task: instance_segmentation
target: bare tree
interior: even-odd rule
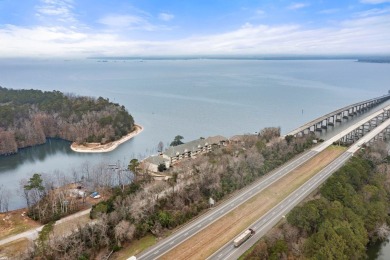
[[[21,179],[19,182],[19,187],[20,195],[26,200],[26,204],[29,209],[31,206],[30,197],[29,199],[29,194],[28,190],[27,190],[23,188],[27,185],[28,181],[25,179]]]
[[[120,241],[121,242],[127,239],[127,240],[131,240],[133,238],[135,231],[135,226],[130,223],[130,222],[123,220],[122,220],[114,227],[115,238],[118,244],[120,245]]]
[[[386,240],[390,233],[390,228],[386,223],[382,223],[382,224],[377,226],[375,230],[376,233],[378,238],[383,241]]]
[[[157,146],[158,152],[161,153],[163,151],[164,147],[164,145],[162,141],[160,141]]]
[[[4,185],[0,185],[0,212],[8,212],[9,204],[9,202],[11,191],[4,187]]]

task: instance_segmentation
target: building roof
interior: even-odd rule
[[[186,152],[195,151],[202,147],[203,147],[208,144],[206,140],[207,139],[197,139],[177,146],[173,146],[168,148],[164,153],[166,155],[170,157],[174,157],[180,154],[182,154]]]
[[[158,155],[154,155],[149,157],[144,160],[145,162],[153,164],[158,165],[162,163],[164,163],[170,160],[167,159],[162,157],[163,156]]]
[[[213,137],[209,137],[205,139],[199,139],[188,142],[181,145],[170,147],[164,152],[164,154],[170,157],[174,157],[178,155],[182,154],[186,152],[194,152],[201,148],[210,144],[218,144],[222,141],[226,141],[228,139],[222,136],[215,136]]]

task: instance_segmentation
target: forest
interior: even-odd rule
[[[134,130],[134,122],[133,118],[124,107],[118,104],[110,102],[109,99],[78,96],[71,94],[65,94],[58,91],[24,90],[17,90],[0,87],[0,155],[6,155],[17,153],[18,149],[45,143],[47,138],[59,138],[80,144],[87,142],[105,143],[116,140]]]
[[[390,199],[390,169],[388,165],[390,161],[386,144],[381,142],[362,150],[361,153],[351,158],[349,162],[332,175],[319,190],[316,194],[312,195],[307,201],[296,207],[287,215],[287,221],[276,227],[257,243],[244,259],[366,259],[366,248],[369,243],[373,243],[379,240],[386,240],[390,233],[389,203]]]
[[[130,184],[114,187],[111,192],[112,196],[96,205],[92,208],[91,216],[95,221],[91,224],[79,228],[67,237],[53,237],[19,258],[70,259],[94,259],[98,254],[114,252],[130,245],[137,240],[147,235],[152,235],[157,238],[164,237],[173,229],[189,221],[206,210],[209,206],[209,197],[213,198],[218,202],[233,192],[251,183],[260,177],[286,162],[297,154],[312,146],[313,135],[300,138],[289,138],[288,142],[280,137],[280,128],[267,128],[260,131],[259,135],[244,135],[239,142],[234,142],[227,146],[213,151],[196,159],[183,161],[180,167],[176,167],[169,173],[174,177],[165,182],[152,181],[141,167],[137,167],[137,163],[130,162],[129,168],[137,173],[137,179]],[[37,216],[48,216],[48,212],[59,212],[61,203],[50,203],[46,200],[45,205],[51,205],[47,208],[38,203],[29,210]],[[33,192],[39,194],[39,189]],[[27,189],[32,186],[27,184]]]

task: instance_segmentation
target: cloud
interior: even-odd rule
[[[262,16],[266,14],[266,12],[265,11],[261,9],[257,9],[255,12],[257,16],[258,15]]]
[[[327,9],[319,11],[320,14],[332,14],[336,13],[340,11],[340,9],[333,8],[335,9]]]
[[[376,16],[388,13],[390,13],[390,8],[384,8],[382,9],[376,8],[372,9],[371,9],[364,11],[356,13],[355,15],[359,17],[363,17]]]
[[[153,31],[170,30],[171,28],[165,25],[155,24],[150,21],[150,17],[138,15],[127,15],[115,14],[111,14],[98,19],[97,22],[107,27],[111,30],[126,30]]]
[[[386,3],[390,3],[390,0],[362,0],[359,2],[366,4],[379,4]]]
[[[73,13],[73,9],[74,9],[72,0],[41,0],[40,2],[41,4],[35,7],[36,11],[36,16],[40,18],[44,22],[48,22],[49,20],[53,20],[58,22],[73,23],[77,21]]]
[[[286,8],[292,10],[296,10],[304,8],[309,6],[311,4],[303,3],[294,3],[290,5]]]
[[[173,19],[174,17],[174,15],[167,13],[160,13],[158,16],[159,19],[163,21],[169,21]]]
[[[111,27],[115,27],[119,28],[126,27],[134,27],[143,26],[149,23],[143,18],[139,16],[131,15],[108,15],[104,17],[99,19],[98,22],[104,25]]]
[[[296,24],[272,25],[247,23],[236,29],[229,32],[181,38],[177,40],[142,40],[132,39],[121,30],[78,29],[78,27],[54,26],[35,26],[27,27],[8,25],[0,26],[0,57],[57,57],[63,57],[105,55],[109,56],[156,55],[163,53],[167,55],[240,54],[353,54],[371,54],[390,53],[390,16],[385,14],[373,16],[356,16],[352,19],[332,23],[332,27],[322,27],[314,29],[309,29]],[[124,15],[111,15],[103,18],[99,21],[109,27],[117,28],[121,26],[128,28],[144,27],[147,22],[144,17]]]

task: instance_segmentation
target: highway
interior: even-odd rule
[[[194,220],[167,238],[161,241],[154,246],[138,255],[137,259],[145,260],[158,258],[176,246],[183,242],[217,220],[260,192],[290,172],[295,169],[320,152],[316,151],[312,151],[310,150],[302,155],[279,168],[243,190],[235,196],[216,207],[212,209],[207,213]]]
[[[223,247],[208,258],[212,260],[219,259],[237,259],[251,247],[276,224],[289,212],[305,198],[322,184],[327,178],[348,161],[348,160],[354,153],[360,149],[361,145],[368,142],[386,128],[390,126],[390,119],[387,119],[386,121],[363,137],[339,157],[328,165],[299,188],[292,193],[281,202],[273,208],[270,211],[248,227],[253,229],[257,233],[236,249],[233,244],[233,239],[223,246]]]
[[[235,248],[233,244],[233,240],[229,242],[207,259],[237,259],[244,253],[264,235],[290,211],[322,183],[335,171],[343,165],[353,154],[349,152],[345,152],[339,157],[316,175],[292,193],[281,202],[273,208],[266,214],[250,226],[256,233],[239,247]]]
[[[334,142],[338,141],[342,137],[363,124],[371,120],[383,112],[383,109],[382,109],[370,115],[344,130],[328,140],[299,156],[265,176],[258,181],[244,189],[233,197],[227,200],[223,203],[207,212],[186,225],[170,236],[151,247],[138,255],[137,258],[142,260],[157,259],[192,236],[196,234],[234,209],[260,192],[304,163],[325,149]],[[385,109],[390,109],[388,105]]]

